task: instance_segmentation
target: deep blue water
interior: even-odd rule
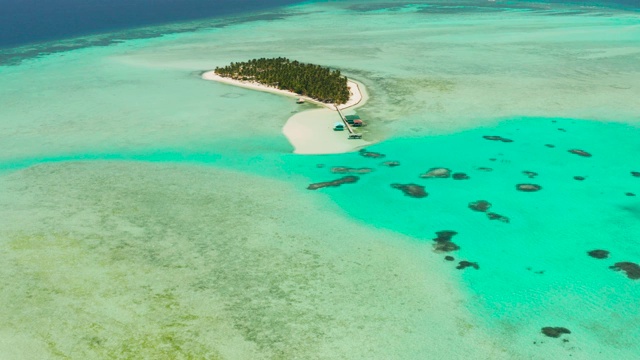
[[[7,48],[26,44],[60,39],[90,34],[179,21],[223,16],[266,9],[301,2],[300,0],[44,0],[0,0],[0,48]]]
[[[223,16],[260,10],[302,2],[302,0],[45,0],[0,0],[0,49],[91,34],[127,29],[150,25]],[[546,0],[551,3],[568,3],[589,6],[606,6],[629,9],[640,9],[640,0]],[[545,1],[528,1],[540,3]],[[485,4],[486,0],[478,0]],[[425,1],[415,1],[420,4]]]

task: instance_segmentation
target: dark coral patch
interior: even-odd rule
[[[440,241],[438,242],[445,241],[449,241],[453,238],[452,237],[458,234],[456,231],[446,230],[442,230],[444,231],[440,231],[436,232],[437,238],[433,239],[435,241]]]
[[[456,259],[452,256],[450,256],[448,255],[443,258],[447,261],[453,261]]]
[[[589,153],[583,150],[577,149],[572,149],[568,151],[570,152],[570,153],[585,157],[590,157],[593,156]]]
[[[597,250],[592,250],[587,252],[588,255],[594,258],[599,259],[605,259],[609,257],[609,251],[605,250],[595,249]]]
[[[401,190],[406,196],[417,198],[423,198],[429,195],[424,189],[424,186],[416,184],[395,184],[391,184],[392,188]]]
[[[395,167],[400,165],[400,162],[396,161],[386,161],[381,164],[381,165],[391,167]]]
[[[336,180],[324,182],[310,184],[307,188],[307,189],[312,190],[316,190],[320,188],[329,187],[337,187],[343,184],[354,183],[358,181],[360,177],[354,176],[346,176],[344,177]]]
[[[317,164],[316,167],[319,168],[323,168],[326,166],[323,164]]]
[[[456,180],[466,180],[470,178],[467,174],[463,173],[454,173],[452,176],[453,179]]]
[[[491,212],[489,212],[488,211],[487,216],[490,220],[497,220],[505,223],[509,223],[510,221],[508,217]]]
[[[366,149],[361,149],[359,152],[360,155],[364,157],[375,158],[384,158],[385,156],[386,155],[379,153],[375,152],[371,152],[364,150]]]
[[[562,132],[566,132],[567,131],[563,128],[558,128],[558,130]]]
[[[536,177],[537,175],[538,177],[538,173],[531,171],[523,171],[522,173],[532,179]]]
[[[535,184],[517,184],[516,187],[518,191],[529,192],[535,192],[540,190],[543,188],[539,185]]]
[[[636,196],[634,193],[629,192],[625,193],[626,196],[630,196],[631,197]]]
[[[447,252],[456,251],[460,249],[460,247],[456,244],[450,241],[445,241],[443,242],[437,242],[434,246],[434,251],[439,252]]]
[[[491,203],[485,200],[477,200],[479,201],[472,202],[468,204],[468,207],[473,210],[476,211],[482,212],[486,212],[492,205]]]
[[[467,268],[467,267],[471,267],[477,270],[479,269],[479,265],[475,262],[466,261],[466,260],[464,261],[460,261],[456,268],[457,269],[461,270]]]
[[[339,173],[343,174],[345,173],[358,174],[362,174],[369,173],[373,171],[373,169],[369,168],[360,168],[340,167],[332,167],[331,170],[332,173]]]
[[[640,172],[635,171],[631,171],[631,175],[635,177],[640,177]]]
[[[508,143],[513,142],[513,140],[501,137],[502,136],[491,136],[487,135],[482,137],[487,140],[504,142]]]
[[[640,279],[640,265],[630,262],[618,262],[608,268],[618,271],[624,271],[626,274],[628,278],[633,279],[635,280]]]
[[[458,245],[452,242],[451,240],[453,236],[457,235],[457,232],[449,230],[440,231],[436,232],[437,237],[433,239],[436,243],[434,245],[434,251],[439,252],[447,252],[456,251],[460,249]]]
[[[555,148],[555,145],[551,144],[545,144],[546,147],[551,148]]]
[[[541,332],[545,335],[549,337],[555,338],[559,338],[562,334],[571,334],[571,332],[569,329],[562,327],[542,327]]]
[[[446,168],[431,168],[425,173],[419,176],[422,178],[449,178],[451,173],[451,170]]]
[[[475,168],[480,171],[489,172],[493,171],[493,169],[488,167],[477,167],[479,168]]]
[[[586,178],[582,176],[574,176],[573,178],[578,181],[584,181]]]
[[[492,136],[487,135],[483,136],[484,139],[494,141],[499,141],[503,138],[500,136]]]

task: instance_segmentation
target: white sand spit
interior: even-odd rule
[[[348,139],[349,131],[333,131],[333,125],[341,120],[333,105],[320,102],[307,97],[303,97],[306,101],[324,107],[324,109],[317,109],[300,112],[289,118],[282,131],[294,148],[294,153],[301,154],[325,154],[342,153],[354,151],[371,143],[364,140]],[[202,74],[203,79],[219,82],[249,89],[273,93],[298,98],[302,96],[292,92],[271,87],[252,81],[241,81],[223,77],[218,75],[213,70]],[[350,98],[346,103],[338,106],[340,110],[348,109],[352,110],[364,105],[369,98],[363,85],[349,79],[348,84],[350,91]]]

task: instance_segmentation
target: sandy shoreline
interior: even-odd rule
[[[315,109],[301,112],[290,117],[284,126],[282,131],[294,148],[294,154],[329,154],[351,152],[371,143],[361,139],[348,139],[348,131],[333,131],[333,125],[341,120],[335,109],[334,105],[319,102],[307,97],[301,96],[292,92],[269,87],[255,82],[240,81],[222,77],[218,75],[213,71],[209,71],[202,74],[203,79],[227,84],[254,90],[268,92],[296,98],[302,97],[306,101],[323,107],[323,109]],[[362,84],[349,79],[350,97],[347,103],[337,106],[341,110],[353,110],[365,104],[368,99],[367,91]]]
[[[202,78],[206,80],[215,81],[245,88],[255,90],[279,94],[296,98],[302,98],[307,102],[313,103],[317,105],[322,106],[335,111],[334,105],[320,102],[306,96],[302,96],[291,91],[283,90],[268,86],[252,81],[244,81],[236,80],[220,76],[213,71],[208,71],[202,74]],[[350,79],[348,81],[348,86],[350,90],[350,97],[347,103],[337,106],[341,111],[352,107],[356,107],[366,102],[363,93],[359,87],[363,86]]]

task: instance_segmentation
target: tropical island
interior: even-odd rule
[[[214,71],[219,76],[239,81],[249,81],[302,95],[323,103],[344,104],[350,99],[350,92],[347,78],[341,75],[340,71],[317,65],[299,62],[282,57],[276,58],[266,58],[254,59],[243,62],[233,62],[229,65],[224,67],[216,67]]]
[[[321,107],[316,109],[302,107],[300,112],[295,112],[286,122],[282,131],[294,148],[294,152],[300,154],[324,154],[354,151],[369,144],[366,140],[350,138],[340,131],[334,131],[335,125],[349,120],[341,114],[340,110],[352,113],[367,102],[368,96],[364,85],[341,75],[340,71],[312,64],[306,64],[284,58],[267,59],[263,58],[229,65],[200,73],[202,79],[233,86],[297,98],[297,103],[310,102]]]

